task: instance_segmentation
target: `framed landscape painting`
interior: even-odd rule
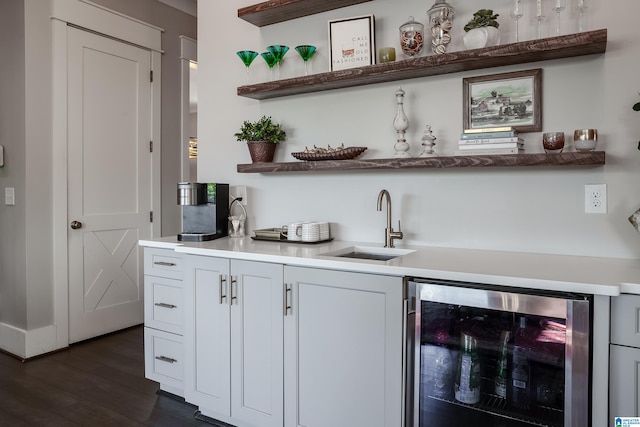
[[[542,68],[529,70],[491,75],[463,79],[463,129],[478,129],[510,126],[520,133],[531,132],[538,132],[542,130],[542,117],[541,113],[542,99]]]

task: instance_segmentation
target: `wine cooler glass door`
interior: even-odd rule
[[[410,340],[413,344],[414,383],[413,392],[413,426],[418,427],[449,425],[474,425],[503,427],[530,426],[589,426],[589,299],[584,296],[558,294],[541,296],[494,289],[481,289],[473,285],[447,282],[427,283],[415,282],[415,334]]]

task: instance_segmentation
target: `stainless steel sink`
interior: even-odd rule
[[[321,254],[323,256],[342,258],[361,259],[379,261],[388,261],[405,255],[414,252],[413,250],[400,249],[394,248],[364,247],[362,246],[352,246]]]
[[[389,255],[369,253],[357,252],[350,252],[341,255],[337,255],[337,257],[346,258],[367,259],[372,260],[376,260],[387,261],[398,257],[401,255]]]

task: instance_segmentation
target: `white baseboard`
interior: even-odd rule
[[[26,331],[4,323],[0,323],[0,349],[24,359],[26,359],[48,353],[58,349],[56,346],[56,326],[51,325],[33,330]]]

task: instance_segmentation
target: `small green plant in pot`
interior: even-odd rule
[[[478,28],[491,26],[499,29],[499,24],[497,20],[498,14],[494,14],[492,9],[481,9],[473,14],[473,18],[464,26],[464,31],[467,32],[474,28]]]
[[[242,141],[247,142],[250,154],[253,162],[269,162],[273,161],[276,145],[279,142],[285,140],[286,134],[281,124],[274,123],[271,117],[263,116],[256,122],[244,121],[239,131],[234,135],[238,141]]]
[[[473,14],[473,17],[464,27],[465,34],[463,40],[464,44],[467,49],[474,49],[489,46],[493,46],[499,44],[500,34],[498,29],[499,25],[497,18],[500,14],[494,14],[493,10],[489,9],[481,9]]]

